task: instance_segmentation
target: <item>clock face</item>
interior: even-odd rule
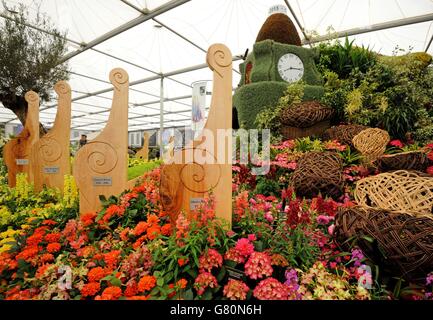
[[[304,74],[304,65],[301,59],[297,55],[290,53],[284,55],[279,59],[278,66],[278,71],[282,79],[290,83],[292,83],[301,80]]]

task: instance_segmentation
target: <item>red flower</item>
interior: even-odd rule
[[[53,234],[49,234],[45,235],[45,241],[49,243],[53,243],[58,242],[60,241],[61,235],[60,233],[51,233]]]
[[[61,247],[61,244],[59,243],[49,243],[47,247],[47,251],[50,253],[55,253],[59,251],[60,251]]]
[[[94,223],[97,216],[96,212],[88,212],[90,213],[86,213],[82,215],[81,215],[80,219],[84,226],[89,226],[93,224]]]
[[[88,272],[87,277],[89,282],[98,282],[103,278],[105,277],[106,273],[102,267],[97,267],[92,269]]]
[[[126,297],[132,297],[136,295],[137,295],[138,291],[138,286],[135,280],[133,280],[129,282],[128,283],[124,293]]]
[[[428,153],[427,156],[429,160],[433,161],[433,151],[432,151]]]
[[[185,289],[188,283],[189,282],[185,279],[184,278],[180,279],[179,281],[177,281],[175,286],[180,289]]]
[[[172,227],[171,224],[165,224],[161,229],[161,231],[162,235],[166,236],[170,236],[172,231]]]
[[[91,297],[96,295],[100,290],[100,284],[97,282],[90,282],[92,283],[85,284],[81,290],[81,293],[82,297]]]
[[[40,259],[42,263],[45,263],[54,261],[54,256],[52,254],[48,253],[44,254],[43,254]]]
[[[183,258],[179,258],[178,261],[178,265],[181,267],[188,263],[188,260]]]
[[[139,292],[149,291],[153,289],[156,285],[156,278],[153,276],[145,276],[141,278],[138,284],[138,288]]]
[[[405,147],[404,146],[404,145],[400,140],[396,139],[397,140],[393,140],[388,144],[394,147],[401,148]]]
[[[433,176],[433,166],[429,166],[426,171],[427,173]]]
[[[57,222],[49,219],[48,220],[44,220],[42,223],[42,225],[50,225],[52,226],[57,225]]]

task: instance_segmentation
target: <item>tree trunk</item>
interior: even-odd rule
[[[3,104],[5,108],[10,109],[15,114],[22,124],[25,127],[28,106],[27,102],[24,97],[10,94],[6,95],[0,95],[0,100]],[[47,132],[43,125],[40,122],[40,137],[44,136]]]

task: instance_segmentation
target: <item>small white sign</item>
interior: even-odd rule
[[[16,159],[16,164],[21,166],[25,166],[29,165],[29,160],[27,159]]]
[[[112,186],[112,178],[110,177],[93,177],[93,186]]]
[[[44,170],[43,170],[45,174],[58,174],[60,170],[61,169],[57,166],[53,166],[55,167],[44,167]]]
[[[190,201],[190,210],[194,211],[195,210],[203,204],[205,200],[203,199],[205,198],[191,198]]]
[[[287,7],[283,5],[273,5],[269,10],[269,15],[275,14],[278,13],[282,13],[287,15]]]

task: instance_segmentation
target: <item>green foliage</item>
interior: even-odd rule
[[[304,138],[300,138],[295,140],[295,144],[294,151],[297,152],[302,152],[319,151],[323,151],[323,146],[321,140],[317,139],[311,140],[311,138],[310,137],[306,137]]]
[[[404,139],[407,133],[414,132],[415,138],[427,141],[431,135],[430,120],[431,115],[426,111],[426,106],[432,105],[433,97],[432,85],[433,81],[433,69],[423,67],[428,60],[425,56],[412,54],[407,56],[403,59],[395,56],[395,62],[390,56],[386,60],[380,59],[364,72],[355,67],[346,79],[339,77],[336,72],[325,71],[325,93],[321,101],[334,108],[336,115],[334,122],[344,121],[374,127],[379,127],[388,131],[393,138]]]
[[[281,188],[278,182],[274,180],[264,178],[263,176],[260,176],[257,183],[256,188],[254,192],[257,194],[261,194],[267,196],[271,196],[271,195],[275,196],[279,196],[281,193]]]
[[[354,40],[350,41],[346,38],[343,44],[338,40],[333,44],[325,43],[319,45],[317,49],[319,53],[318,64],[318,69],[323,73],[330,71],[334,72],[342,79],[346,79],[349,77],[353,70],[358,70],[361,72],[366,72],[370,67],[374,66],[377,60],[376,54],[368,48],[354,46]]]

